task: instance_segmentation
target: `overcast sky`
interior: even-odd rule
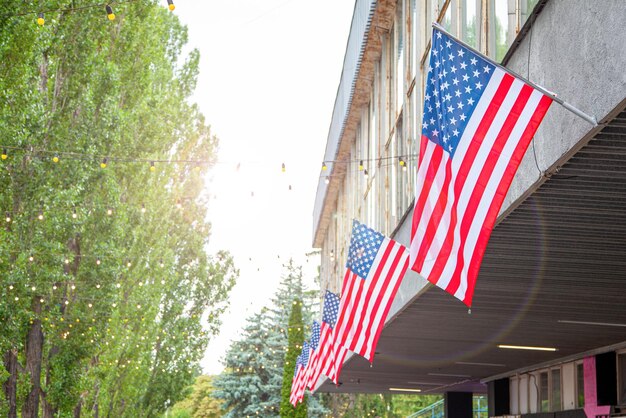
[[[213,131],[220,139],[219,161],[206,185],[212,198],[209,210],[212,227],[210,250],[226,249],[231,252],[241,273],[239,281],[232,292],[229,312],[225,314],[221,334],[211,342],[202,365],[206,373],[215,374],[223,369],[220,362],[231,340],[237,338],[246,318],[268,303],[279,283],[283,264],[290,256],[305,267],[306,278],[311,283],[319,259],[311,258],[307,263],[305,254],[311,250],[313,204],[354,6],[354,0],[320,0],[312,3],[304,0],[175,0],[177,16],[188,26],[190,46],[199,49],[201,54],[199,81],[194,99],[199,105]],[[281,172],[281,163],[286,164],[286,172]]]

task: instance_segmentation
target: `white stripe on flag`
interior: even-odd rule
[[[466,277],[470,264],[472,254],[490,206],[499,184],[510,161],[512,155],[519,144],[531,118],[535,112],[543,94],[534,89],[522,113],[516,123],[494,168],[494,173],[490,178],[485,191],[485,194],[481,200],[475,217],[472,223],[466,239],[463,251],[463,255],[467,261],[463,266],[462,277]],[[454,295],[462,300],[467,290],[467,282],[462,280],[459,288]],[[515,80],[515,84],[519,83],[522,84],[519,80]]]

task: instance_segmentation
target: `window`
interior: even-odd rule
[[[550,381],[551,389],[550,393],[551,397],[550,402],[550,411],[558,411],[562,410],[561,383],[561,369],[552,369],[550,372],[551,377]]]
[[[405,48],[404,33],[404,15],[403,13],[404,9],[403,0],[399,0],[397,3],[395,25],[394,23],[395,31],[395,82],[395,103],[393,117],[391,121],[393,123],[395,118],[401,110],[404,98],[404,52]]]
[[[578,408],[583,408],[585,403],[584,386],[584,368],[582,362],[576,364],[576,400]]]
[[[538,410],[541,412],[551,412],[563,410],[562,404],[561,387],[561,368],[555,368],[553,369],[540,372],[539,377],[539,391]]]
[[[540,373],[539,382],[539,410],[542,412],[548,412],[550,407],[549,394],[549,376],[547,371]]]
[[[621,352],[623,353],[618,353],[617,357],[618,367],[618,403],[621,405],[626,405],[626,352]]]
[[[478,15],[477,11],[480,6],[478,3],[479,0],[458,0],[464,2],[463,6],[461,10],[461,39],[465,41],[469,45],[477,49],[479,48],[479,25],[477,17]]]

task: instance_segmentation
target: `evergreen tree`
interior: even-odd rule
[[[224,400],[225,417],[236,418],[250,416],[278,417],[278,407],[275,376],[280,374],[280,365],[272,361],[276,349],[275,340],[271,337],[265,309],[261,313],[255,314],[248,319],[241,339],[233,343],[228,351],[224,362],[227,369],[214,380],[215,389],[214,396]]]
[[[302,401],[294,408],[290,401],[290,397],[295,368],[296,360],[302,349],[304,338],[302,315],[302,302],[295,298],[292,304],[288,327],[288,344],[285,356],[282,384],[281,395],[280,414],[281,418],[303,418],[307,416],[307,395],[305,395]]]
[[[215,396],[237,403],[241,393],[239,383],[246,382],[249,377],[245,377],[240,381],[238,369],[244,369],[242,361],[243,352],[250,356],[256,356],[262,348],[265,355],[259,357],[260,361],[264,361],[265,370],[273,370],[263,385],[250,389],[250,393],[254,392],[256,397],[264,399],[265,412],[257,409],[262,416],[277,416],[282,400],[283,373],[288,370],[290,386],[294,367],[295,359],[289,364],[285,364],[285,355],[288,344],[289,316],[296,300],[301,311],[300,318],[313,315],[307,310],[307,304],[300,301],[304,297],[309,299],[309,306],[316,306],[313,297],[318,292],[310,292],[305,289],[302,282],[302,269],[291,260],[284,265],[285,271],[277,290],[268,308],[264,308],[262,315],[264,320],[252,316],[248,321],[248,326],[258,320],[259,328],[264,325],[264,340],[257,346],[258,340],[250,341],[245,332],[242,339],[232,344],[225,357],[226,370],[216,378],[215,384],[216,388]],[[307,408],[309,417],[323,417],[328,411],[320,401],[318,396],[309,396]],[[300,351],[306,333],[310,330],[300,321],[299,329],[300,339],[297,343]],[[251,396],[239,403],[243,404],[252,400]]]

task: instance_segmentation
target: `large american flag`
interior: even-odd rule
[[[550,98],[459,43],[445,33],[435,28],[433,33],[425,96],[410,251],[412,269],[470,306],[481,261],[500,208],[519,164],[536,130],[552,102]]]
[[[322,323],[320,329],[320,339],[316,361],[313,365],[311,374],[307,384],[310,389],[314,389],[317,382],[321,374],[328,376],[337,385],[340,371],[347,352],[345,348],[336,343],[333,331],[337,321],[340,298],[335,294],[327,290],[324,297],[322,319]]]
[[[408,267],[409,255],[406,247],[388,238],[368,227],[354,220],[346,270],[343,283],[337,323],[335,328],[336,338],[339,344],[364,357],[372,362],[376,346],[392,302]]]

